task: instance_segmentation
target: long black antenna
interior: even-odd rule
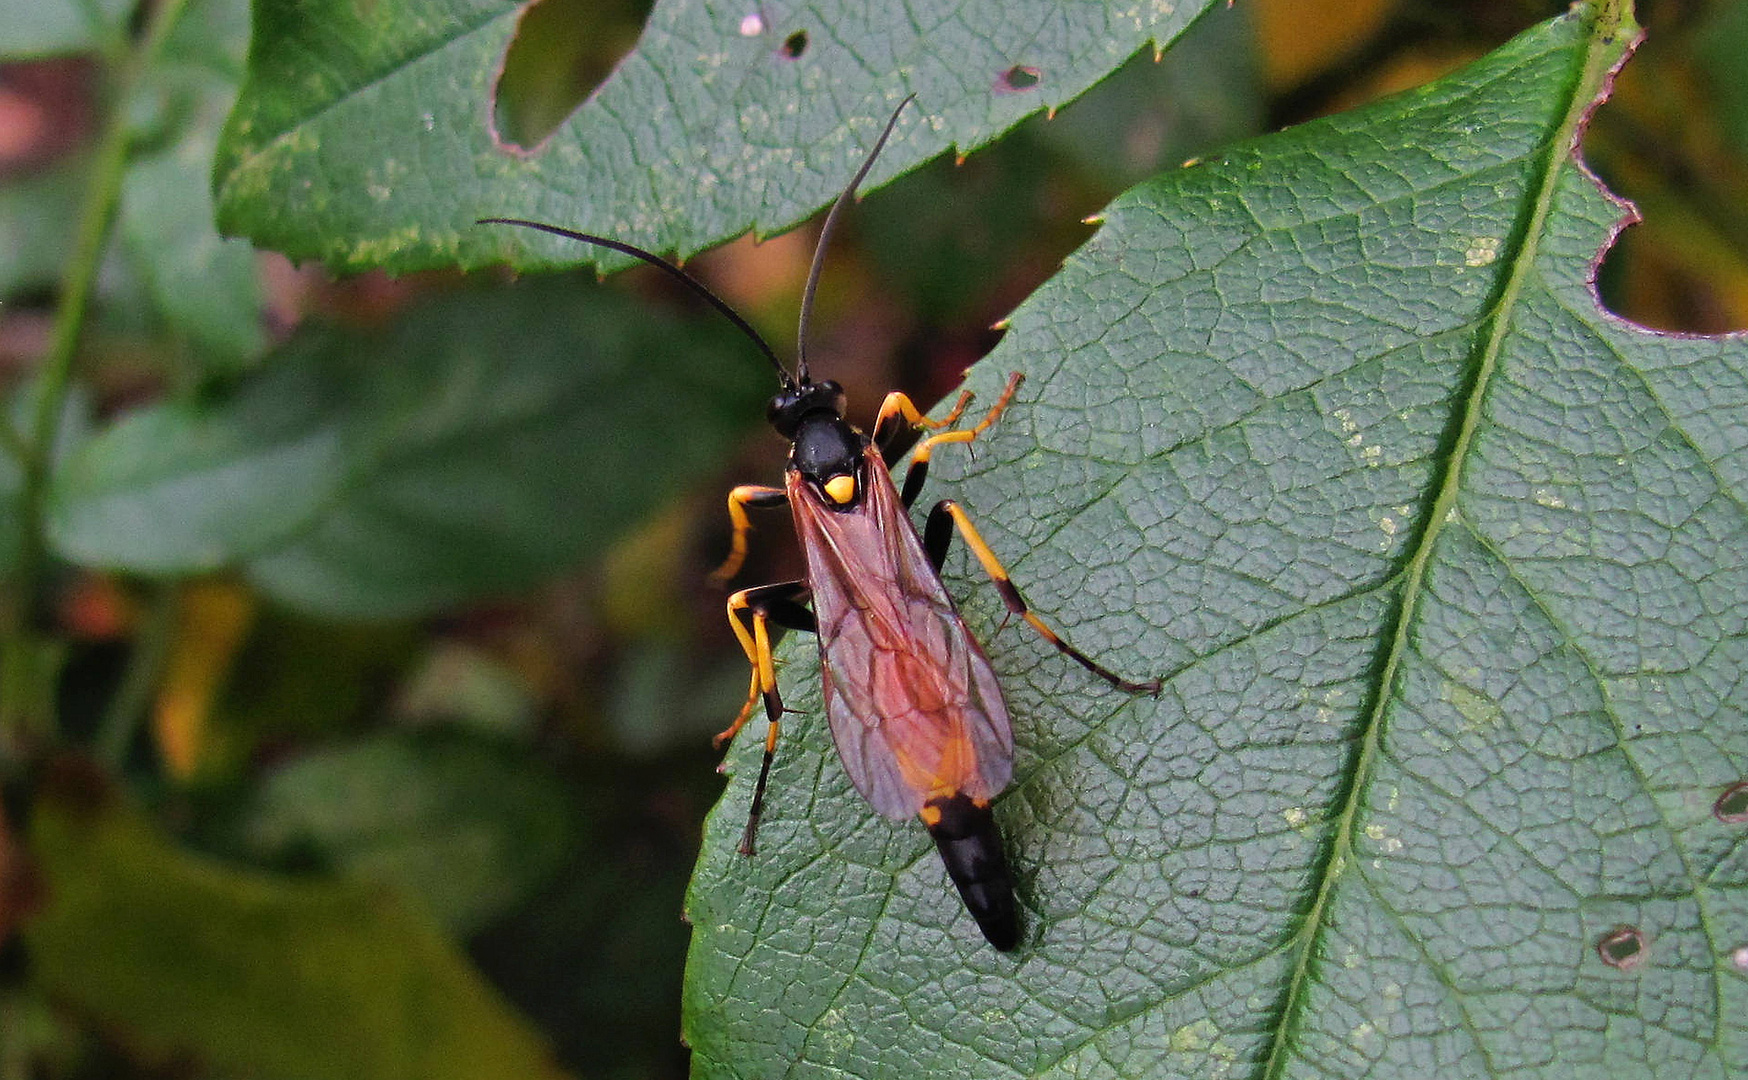
[[[621,241],[525,219],[501,217],[478,218],[477,224],[503,224],[524,227],[614,250],[637,258],[666,272],[689,287],[710,303],[753,341],[777,371],[784,387],[794,387],[797,381],[779,360],[771,347],[753,327],[728,304],[697,279],[676,265],[650,252]]]
[[[894,129],[902,111],[917,95],[911,94],[899,103],[874,146],[857,172],[833,205],[821,229],[803,295],[797,334],[796,376],[802,386],[809,382],[806,363],[806,347],[815,293],[830,239],[843,209],[853,198],[858,186],[870,170]]]

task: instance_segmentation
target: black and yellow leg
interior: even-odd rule
[[[782,710],[771,652],[769,624],[773,622],[784,628],[815,632],[816,625],[813,613],[803,606],[807,595],[806,582],[792,581],[738,591],[728,599],[727,609],[731,626],[751,665],[751,684],[746,702],[732,724],[713,738],[718,748],[735,736],[746,723],[761,698],[765,701],[768,718],[774,723]]]
[[[926,478],[929,461],[936,446],[946,443],[968,443],[997,422],[1009,404],[1024,376],[1018,373],[1012,373],[1002,394],[986,416],[976,425],[967,429],[944,432],[926,437],[919,442],[913,451],[902,488],[901,499],[906,508],[912,505],[921,491]],[[963,405],[963,399],[952,415],[956,417]]]
[[[769,631],[769,624],[810,632],[816,631],[816,618],[803,605],[808,591],[805,582],[793,581],[738,591],[729,598],[727,608],[731,625],[753,668],[747,700],[731,725],[714,738],[718,747],[736,735],[746,723],[760,700],[764,702],[767,721],[764,756],[740,850],[744,854],[753,855],[753,846],[775,750],[783,708],[777,685]]]
[[[1125,679],[1102,666],[1064,640],[1031,610],[1001,564],[961,507],[951,500],[943,500],[933,508],[926,522],[923,541],[926,554],[937,570],[944,559],[955,528],[996,587],[1009,611],[1028,623],[1054,647],[1089,671],[1116,687],[1131,693],[1159,694],[1162,684],[1158,679],[1136,682]]]
[[[768,722],[764,748],[759,775],[756,783],[747,821],[740,844],[737,849],[741,855],[750,857],[756,853],[755,843],[756,835],[763,811],[763,803],[780,728],[779,721],[773,718]]]
[[[786,505],[788,498],[785,489],[758,485],[741,485],[732,489],[728,497],[728,508],[733,528],[730,553],[719,567],[710,574],[710,580],[719,583],[725,582],[740,570],[747,553],[747,534],[752,525],[745,509],[750,506],[764,508]]]
[[[967,390],[962,392],[954,407],[946,417],[939,421],[931,420],[922,414],[906,394],[896,391],[889,393],[883,401],[874,426],[873,439],[883,454],[888,453],[897,435],[908,427],[935,430],[951,427],[956,424],[973,398],[973,393]]]

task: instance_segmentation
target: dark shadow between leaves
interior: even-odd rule
[[[584,102],[634,47],[654,0],[536,0],[526,8],[501,63],[493,98],[492,121],[494,142],[505,149],[525,153],[535,151]]]

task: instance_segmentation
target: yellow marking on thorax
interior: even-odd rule
[[[826,495],[834,502],[840,505],[846,505],[855,498],[857,487],[855,477],[849,474],[843,474],[831,478],[823,485]]]

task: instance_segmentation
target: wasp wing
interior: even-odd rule
[[[994,670],[961,619],[926,554],[879,453],[871,444],[864,456],[865,488],[861,502],[849,510],[830,509],[796,470],[788,473],[787,487],[797,531],[808,560],[808,577],[817,621],[827,715],[839,756],[856,787],[881,814],[900,819],[919,814],[928,798],[960,792],[978,801],[994,798],[1011,779],[1013,746],[1009,719]]]

